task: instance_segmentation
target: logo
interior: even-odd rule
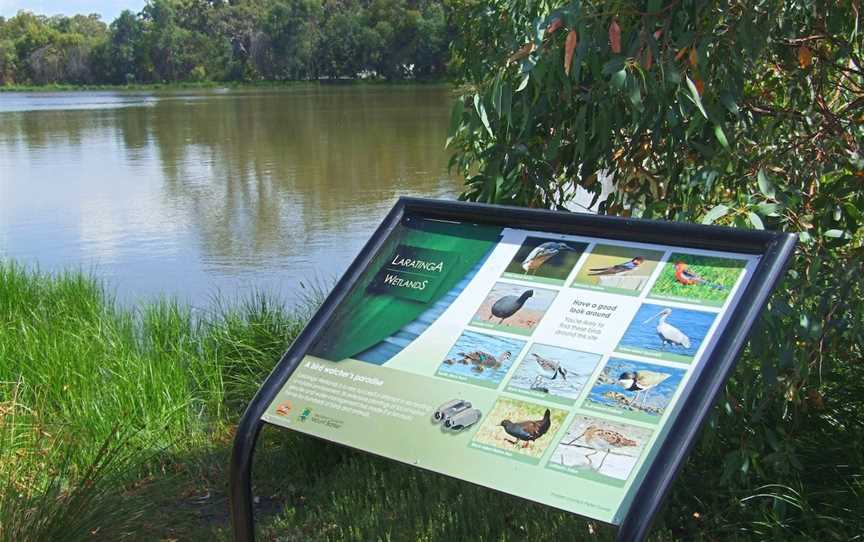
[[[290,401],[286,400],[277,406],[275,410],[276,414],[282,416],[288,416],[293,407]]]
[[[311,409],[307,408],[305,408],[301,413],[299,417],[300,422],[305,422],[308,417],[309,417],[311,413]]]

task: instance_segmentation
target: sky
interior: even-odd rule
[[[125,9],[129,9],[135,12],[141,11],[146,0],[0,0],[0,16],[9,17],[13,16],[20,10],[28,10],[37,14],[52,15],[60,14],[67,15],[98,13],[102,16],[102,20],[109,23]]]

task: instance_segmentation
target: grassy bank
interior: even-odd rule
[[[246,401],[301,327],[308,314],[289,311],[263,296],[220,305],[201,315],[171,300],[149,302],[134,309],[117,305],[96,281],[78,273],[49,276],[0,262],[0,540],[230,540],[226,490],[228,456],[233,427]],[[748,400],[759,384],[751,375],[759,363],[744,362],[677,484],[652,539],[853,538],[864,528],[864,494],[862,480],[861,382],[846,383],[836,402],[789,419],[788,434],[772,435],[773,450],[731,477],[722,466],[741,440],[755,437],[774,413],[747,411]],[[606,540],[613,535],[611,530],[544,507],[282,431],[264,430],[254,472],[263,540]],[[797,443],[796,454],[789,453],[789,439]]]

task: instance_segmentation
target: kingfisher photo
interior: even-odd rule
[[[507,384],[506,391],[545,399],[549,401],[569,405],[573,404],[587,384],[590,377],[601,359],[602,355],[539,344],[534,344],[518,365],[513,375]]]
[[[651,430],[627,424],[586,416],[579,415],[575,417],[553,452],[548,464],[550,468],[572,472],[591,479],[617,486],[623,486],[637,464],[652,434]]]
[[[589,256],[581,266],[571,286],[578,288],[589,289],[634,296],[643,291],[664,253],[662,251],[615,245],[597,245],[592,250]]]
[[[647,303],[642,305],[629,325],[616,349],[620,353],[637,354],[654,358],[683,363],[690,363],[694,358],[711,327],[717,315],[714,313]]]
[[[683,253],[672,253],[663,267],[649,294],[649,298],[681,301],[717,307],[723,306],[746,265],[746,261],[735,259]]]
[[[493,388],[497,387],[521,352],[525,345],[525,341],[503,337],[492,336],[466,330],[458,339],[438,368],[437,375],[486,387]]]
[[[507,398],[499,398],[484,420],[474,436],[472,443],[473,448],[488,446],[523,456],[530,462],[536,463],[553,441],[555,435],[560,429],[567,415],[566,411]]]
[[[527,237],[505,271],[503,276],[505,277],[557,285],[563,285],[566,279],[587,247],[586,243],[538,237]]]
[[[582,406],[587,409],[596,410],[634,420],[653,423],[657,423],[666,411],[682,381],[686,370],[620,358],[610,358],[598,376]]]
[[[530,335],[535,329],[558,293],[552,290],[516,284],[497,282],[481,305],[470,323],[474,326],[486,328],[523,335]]]

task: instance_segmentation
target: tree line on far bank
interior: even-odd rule
[[[439,0],[241,0],[226,2],[213,0],[150,0],[139,14],[126,10],[108,25],[98,15],[46,16],[23,11],[8,19],[0,17],[0,85],[93,84],[139,84],[208,81],[277,81],[335,78],[375,77],[393,79],[442,77],[444,73],[449,38],[443,3]]]

